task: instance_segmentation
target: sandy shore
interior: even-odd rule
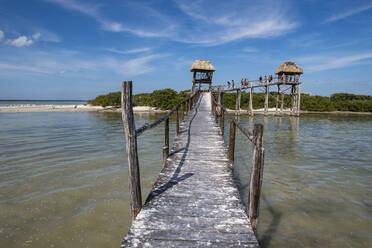
[[[100,112],[121,112],[120,108],[110,106],[106,107],[89,105],[30,105],[29,104],[25,105],[0,106],[0,112],[87,112],[91,111]],[[362,112],[340,111],[330,111],[326,112],[310,111],[303,111],[302,109],[301,114],[343,114],[366,115],[372,115],[372,112]],[[133,108],[134,113],[164,113],[169,111],[158,109],[154,107],[144,106],[138,106]],[[276,114],[276,108],[268,108],[268,114],[272,115]],[[265,109],[261,109],[255,109],[253,113],[259,114],[263,114]],[[250,112],[246,109],[241,109],[239,114],[247,114]],[[290,114],[290,109],[284,109],[282,114]],[[232,109],[228,109],[228,112],[233,113],[238,112]],[[278,114],[280,111],[278,109]]]
[[[89,105],[30,105],[28,104],[26,105],[1,106],[0,107],[0,112],[86,112],[90,111],[101,112],[120,112],[122,109],[110,106],[106,107]],[[134,112],[145,113],[149,113],[166,112],[168,111],[161,110],[154,107],[142,106],[132,108]]]

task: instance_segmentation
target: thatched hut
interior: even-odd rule
[[[294,81],[299,82],[300,76],[302,73],[303,75],[303,69],[297,66],[295,62],[285,62],[279,66],[275,72],[275,74],[277,74],[279,79],[285,81]]]
[[[196,83],[197,85],[198,83],[200,88],[200,84],[208,84],[210,89],[211,87],[213,72],[216,70],[209,60],[195,60],[192,65],[189,72],[193,72],[192,91],[194,91]]]

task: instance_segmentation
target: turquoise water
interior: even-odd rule
[[[0,113],[0,247],[118,247],[130,224],[127,162],[120,114],[114,113]],[[265,123],[265,169],[258,231],[261,244],[265,247],[372,247],[372,141],[372,116],[305,115],[299,118],[254,116],[254,120],[242,115],[239,120],[248,128],[257,122]],[[163,143],[163,126],[139,136],[139,152],[143,197],[147,195],[161,168],[161,151]],[[237,131],[235,174],[243,200],[246,203],[251,162],[251,144]],[[161,115],[136,115],[137,126],[157,119]],[[174,126],[171,120],[171,133],[174,134]],[[226,136],[228,126],[226,121]]]

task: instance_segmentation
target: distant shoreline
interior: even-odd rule
[[[83,104],[85,105],[24,105],[4,106],[0,106],[0,113],[10,113],[19,112],[17,113],[26,112],[121,112],[121,108],[109,106],[106,107],[89,105]],[[367,115],[372,115],[372,112],[363,112],[341,111],[311,111],[301,110],[301,114],[328,114]],[[154,107],[146,106],[137,106],[132,109],[136,113],[165,113],[170,110],[162,110]],[[254,112],[256,114],[264,114],[264,109],[255,109]],[[271,108],[267,111],[269,115],[275,115],[275,108]],[[239,114],[247,114],[250,112],[246,109],[242,109]],[[290,113],[289,109],[284,109],[283,112],[284,115],[289,115]],[[232,109],[228,109],[228,112],[232,113],[237,112]]]

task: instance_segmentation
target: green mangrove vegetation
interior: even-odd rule
[[[342,111],[365,112],[372,112],[372,96],[366,95],[359,95],[344,93],[337,93],[330,96],[311,96],[308,94],[303,93],[301,96],[301,110],[314,111]],[[155,107],[166,110],[171,109],[179,102],[186,99],[189,95],[188,91],[177,92],[177,91],[170,89],[165,89],[161,90],[156,90],[151,93],[143,93],[134,95],[133,100],[134,106],[148,106]],[[104,106],[113,106],[120,107],[120,92],[113,92],[108,94],[99,96],[92,100],[88,101],[88,104]],[[224,93],[224,106],[230,109],[235,109],[235,105],[236,93]],[[253,109],[263,108],[265,95],[264,93],[253,93]],[[241,109],[248,109],[249,101],[249,93],[242,92],[241,99]],[[276,103],[277,92],[270,92],[269,99],[269,108],[275,107]],[[290,95],[285,95],[284,103],[286,107],[290,106]]]
[[[188,98],[189,96],[189,91],[182,91],[178,93],[177,91],[167,88],[169,89],[156,90],[151,93],[145,93],[137,94],[133,96],[133,106],[147,106],[156,107],[165,110],[171,109],[180,102]],[[121,92],[112,92],[105,95],[101,95],[92,100],[89,100],[88,103],[93,105],[106,107],[107,106],[121,107]]]

